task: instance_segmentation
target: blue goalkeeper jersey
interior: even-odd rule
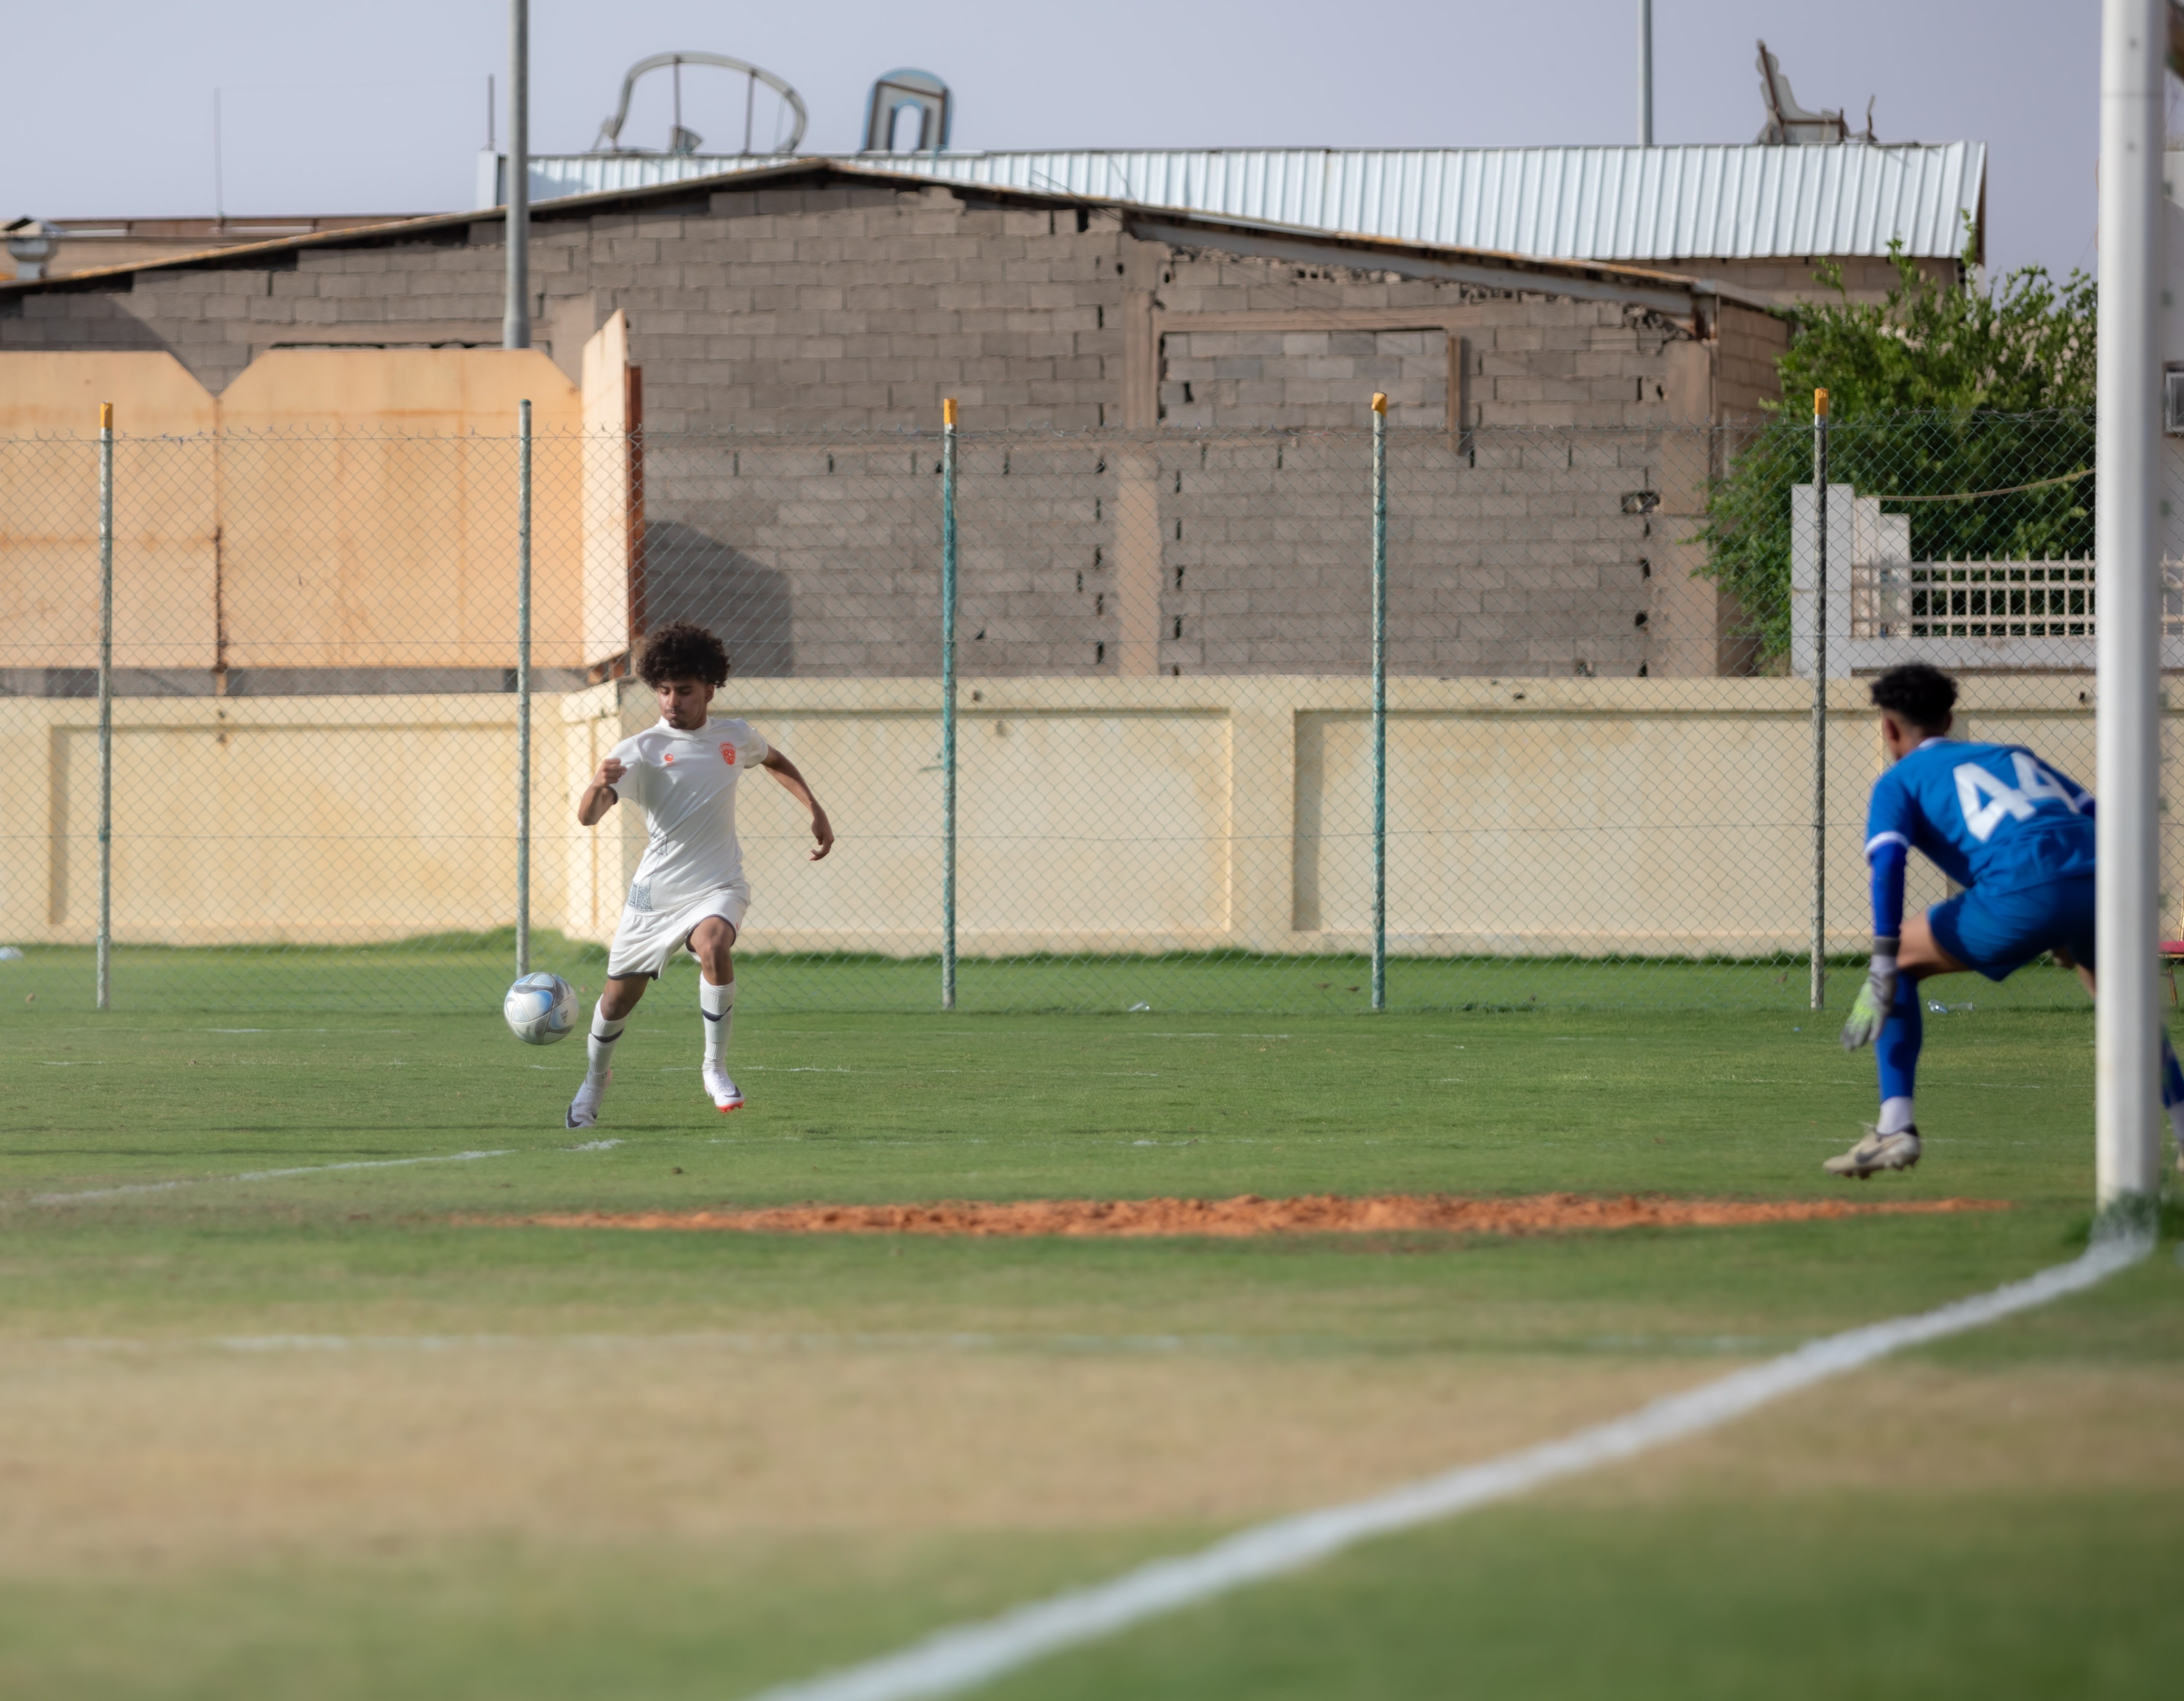
[[[2016,890],[2095,872],[2095,831],[2092,795],[2022,746],[1936,739],[1930,739],[1890,767],[1874,785],[1869,808],[1866,854],[1870,861],[1890,845],[1918,849],[1958,884],[1992,891]]]

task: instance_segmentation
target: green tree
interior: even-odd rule
[[[1706,572],[1736,594],[1765,656],[1780,655],[1790,644],[1791,487],[1812,480],[1811,392],[1825,388],[1830,396],[1830,479],[1882,497],[2004,492],[1967,499],[1884,505],[1884,510],[1910,514],[1914,559],[2036,559],[2089,555],[2092,544],[2096,284],[2077,270],[2059,284],[2037,265],[2014,270],[1986,291],[1937,283],[1891,243],[1898,279],[1882,303],[1853,302],[1832,263],[1819,274],[1838,297],[1799,309],[1797,332],[1779,365],[1785,400],[1767,405],[1767,417],[1726,446],[1729,470],[1710,487],[1708,521],[1697,536],[1710,550]]]

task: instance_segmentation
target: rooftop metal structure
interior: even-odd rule
[[[1259,149],[870,153],[831,156],[841,163],[959,182],[1208,215],[1283,227],[1558,259],[1632,262],[1883,255],[1895,237],[1912,258],[1954,259],[1984,209],[1986,149],[1984,143],[1869,145],[1856,142],[1831,147],[1762,145],[1449,149]],[[529,180],[533,200],[697,180],[776,163],[733,156],[582,154],[532,157]],[[501,171],[490,154],[481,159],[478,205],[499,204]]]

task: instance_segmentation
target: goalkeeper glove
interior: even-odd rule
[[[1841,1032],[1841,1043],[1845,1050],[1855,1050],[1875,1040],[1895,1002],[1898,979],[1897,958],[1894,952],[1897,940],[1876,940],[1876,946],[1886,945],[1887,950],[1876,949],[1871,958],[1868,976],[1856,999]]]

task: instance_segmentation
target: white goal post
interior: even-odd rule
[[[2097,1206],[2104,1212],[2134,1213],[2148,1207],[2157,1190],[2162,1120],[2156,1096],[2162,1020],[2155,994],[2159,934],[2158,864],[2160,539],[2159,524],[2161,351],[2156,337],[2167,243],[2162,173],[2171,0],[2104,0],[2101,62],[2096,558],[2103,567],[2103,617],[2098,627],[2098,951],[2103,990],[2097,1012]]]

